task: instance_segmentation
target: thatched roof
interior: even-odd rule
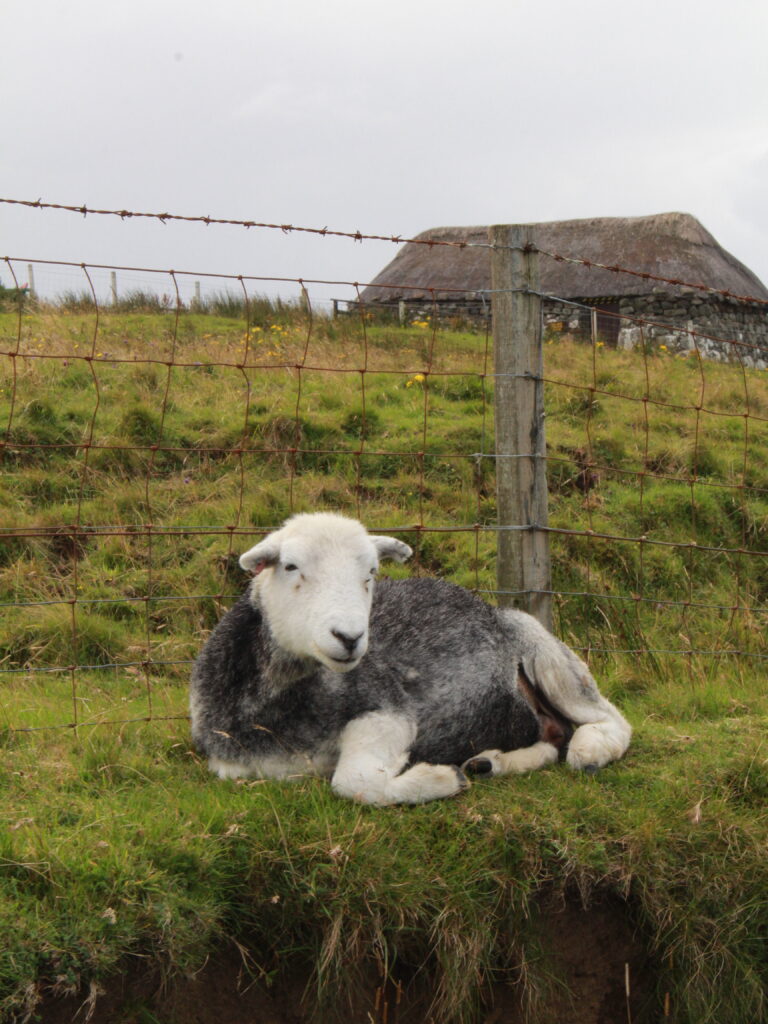
[[[768,299],[768,290],[748,268],[722,248],[695,218],[681,212],[630,218],[595,218],[532,224],[533,239],[538,248],[554,253],[627,268],[760,299]],[[490,265],[488,249],[412,244],[407,244],[361,294],[362,302],[377,303],[404,300],[461,298],[490,288]],[[540,256],[540,284],[542,292],[570,299],[593,299],[664,292],[680,295],[680,288],[626,274],[557,261]],[[416,238],[484,243],[489,239],[487,227],[443,227],[424,232]]]

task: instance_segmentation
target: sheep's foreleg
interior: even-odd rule
[[[341,733],[339,758],[332,780],[332,787],[337,794],[364,803],[383,805],[401,803],[415,804],[456,795],[470,785],[466,777],[456,766],[419,763],[403,771],[408,759],[409,750],[416,736],[416,724],[405,715],[387,711],[376,711],[364,715],[350,722]]]

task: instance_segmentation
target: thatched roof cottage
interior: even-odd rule
[[[539,250],[685,282],[677,285],[581,264],[559,261],[540,255],[540,289],[544,296],[545,322],[571,330],[583,330],[589,322],[588,306],[600,309],[598,328],[608,342],[630,347],[639,341],[640,331],[633,318],[654,322],[658,327],[643,326],[643,340],[663,338],[676,349],[697,347],[710,358],[744,359],[750,365],[768,366],[768,290],[746,266],[727,252],[694,217],[678,212],[641,217],[580,219],[530,225]],[[480,247],[407,244],[361,294],[361,302],[370,307],[404,308],[409,316],[484,316],[489,310],[490,268],[487,227],[442,227],[419,234],[418,240],[482,243]],[[707,286],[715,292],[690,288],[690,284]],[[742,302],[737,295],[760,301]]]

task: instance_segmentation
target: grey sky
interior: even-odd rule
[[[0,159],[0,196],[11,198],[257,220],[408,236],[434,226],[644,214],[677,210],[693,213],[729,250],[768,283],[768,58],[768,6],[760,0],[648,0],[641,5],[602,0],[388,0],[220,0],[216,3],[134,0],[130,4],[88,0],[9,0],[3,8],[3,144]],[[397,252],[391,243],[322,239],[266,231],[135,222],[0,206],[0,255],[275,276],[367,281]],[[61,288],[78,285],[63,275]]]

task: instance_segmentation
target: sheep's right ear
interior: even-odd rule
[[[394,538],[385,536],[371,536],[370,539],[374,544],[381,559],[389,558],[401,563],[410,558],[413,553],[412,548],[403,542]]]
[[[239,561],[240,568],[257,576],[264,568],[276,564],[279,556],[280,546],[273,536],[266,538],[254,547],[240,556]]]

